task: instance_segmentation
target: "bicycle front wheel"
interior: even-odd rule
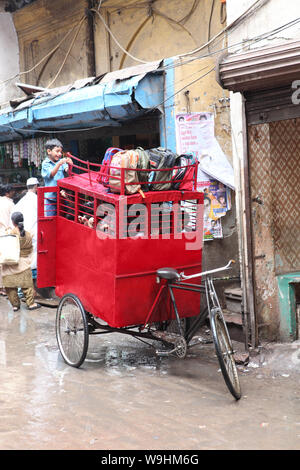
[[[234,354],[231,342],[225,322],[223,316],[218,308],[214,308],[211,312],[210,319],[213,338],[218,359],[225,382],[229,390],[236,400],[239,400],[241,396],[241,390],[236,366],[234,358]]]
[[[88,348],[89,330],[85,311],[79,299],[74,294],[66,294],[61,300],[57,309],[56,322],[56,335],[59,348],[61,354],[68,365],[79,368],[83,362],[84,362]]]

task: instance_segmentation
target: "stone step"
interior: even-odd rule
[[[222,309],[225,321],[227,322],[225,323],[232,323],[234,324],[242,327],[243,323],[242,321],[242,317],[241,313],[237,313],[232,311],[228,309]]]
[[[225,288],[224,293],[226,304],[227,309],[233,312],[238,314],[241,313],[242,293],[242,289],[239,287],[235,288],[232,288],[226,289]]]

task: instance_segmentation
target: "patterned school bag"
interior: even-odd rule
[[[139,154],[134,150],[127,150],[125,151],[121,151],[114,154],[111,161],[109,173],[109,185],[111,192],[116,193],[121,193],[121,188],[122,168],[125,168],[124,172],[125,194],[133,194],[141,190],[141,185],[138,182],[138,178],[136,169],[138,164]],[[130,183],[137,183],[139,184],[128,184]]]

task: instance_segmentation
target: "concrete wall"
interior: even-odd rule
[[[277,44],[282,44],[286,41],[299,40],[300,36],[300,28],[299,24],[277,32],[264,39],[257,41],[258,36],[265,34],[290,22],[299,17],[300,9],[299,3],[291,0],[263,0],[259,3],[253,0],[227,0],[227,23],[230,24],[255,3],[261,7],[256,9],[255,13],[242,21],[238,26],[228,32],[228,43],[230,47],[230,52],[239,52],[271,46]],[[274,241],[274,228],[270,218],[272,213],[264,214],[261,227],[256,226],[257,232],[253,234],[253,254],[258,256],[258,260],[255,264],[254,294],[256,298],[257,323],[259,334],[270,339],[286,338],[286,334],[281,331],[281,325],[277,284],[274,267],[275,262]],[[238,216],[238,222],[240,254],[241,263],[247,263],[248,251],[246,235],[246,218],[245,195],[247,184],[243,176],[248,157],[247,150],[247,137],[248,131],[243,120],[244,112],[242,95],[238,93],[230,93],[230,106],[232,138],[233,162],[237,187],[236,194],[236,208]],[[267,210],[267,204],[258,208],[252,208],[253,222],[257,222],[257,211]],[[255,163],[250,154],[250,169],[254,177]],[[247,268],[243,273],[246,284],[250,285],[252,280],[248,278]],[[265,193],[266,191],[267,179],[262,178],[262,171],[256,169],[263,181]],[[260,149],[259,147],[252,153],[252,157],[257,156]],[[263,236],[258,232],[263,226],[266,231]],[[261,253],[265,254],[266,258],[260,259]],[[268,159],[264,158],[265,163],[273,155],[269,154]],[[251,309],[250,301],[247,309]],[[253,178],[250,183],[253,187]]]
[[[281,43],[286,40],[291,40],[299,38],[300,34],[300,28],[299,23],[284,30],[278,32],[258,42],[249,43],[248,40],[254,38],[259,35],[267,33],[298,18],[300,10],[299,2],[292,0],[261,0],[260,3],[255,0],[226,0],[227,10],[227,23],[228,25],[234,21],[251,7],[257,4],[255,12],[236,26],[228,34],[228,44],[233,45],[242,42],[242,44],[235,46],[231,51],[254,49]]]
[[[12,14],[18,36],[20,51],[20,67],[22,71],[30,71],[23,76],[23,81],[37,86],[52,88],[74,82],[78,79],[90,76],[94,71],[91,65],[94,59],[91,53],[90,23],[88,18],[85,14],[85,9],[88,5],[87,0],[52,0],[51,2],[43,0],[38,0]]]
[[[9,100],[18,93],[18,91],[14,84],[15,78],[11,81],[6,81],[9,79],[18,76],[19,70],[19,55],[18,40],[11,13],[4,12],[4,3],[0,3],[0,81],[0,107],[6,107]],[[9,47],[5,46],[9,44]]]
[[[299,17],[300,11],[300,7],[299,2],[291,0],[262,0],[263,6],[247,19],[233,29],[228,32],[228,43],[231,53],[245,51],[251,49],[255,49],[280,43],[286,41],[300,38],[300,28],[299,24],[288,28],[258,42],[250,40],[268,32],[294,20]],[[242,123],[241,117],[242,101],[241,93],[230,93],[230,99],[231,121],[232,134],[233,154],[235,167],[237,174],[237,182],[239,179],[239,175],[240,161],[243,154]],[[256,0],[227,0],[226,4],[227,8],[227,24],[229,25],[256,3]]]
[[[188,52],[207,42],[208,37],[212,37],[223,28],[220,2],[208,0],[171,0],[167,2],[163,0],[158,0],[150,6],[142,2],[131,1],[115,2],[115,0],[109,0],[102,3],[99,14],[95,13],[95,46],[96,68],[98,74],[111,70],[116,70],[135,65],[140,62],[128,56],[120,48],[116,41],[135,58],[144,61],[151,61],[181,54]],[[102,25],[104,20],[108,28]],[[123,5],[116,9],[116,4]]]
[[[291,0],[262,0],[263,6],[233,29],[228,32],[228,43],[231,53],[244,51],[280,43],[286,41],[300,38],[300,28],[299,24],[288,28],[258,42],[250,40],[268,32],[294,20],[299,17],[300,9],[299,2]],[[231,123],[232,133],[233,159],[236,172],[236,181],[238,182],[240,173],[241,159],[243,155],[243,142],[242,135],[243,131],[241,115],[242,105],[242,98],[240,93],[230,93],[230,100]],[[256,0],[227,0],[226,4],[227,8],[227,24],[229,25],[240,16],[256,2]]]
[[[215,135],[222,149],[232,164],[232,147],[230,127],[230,114],[229,97],[228,93],[219,86],[215,79],[214,71],[205,76],[195,83],[188,86],[181,91],[182,87],[208,71],[215,65],[215,57],[209,57],[196,60],[189,63],[175,68],[174,73],[175,93],[177,93],[174,98],[174,107],[171,112],[173,118],[178,113],[197,112],[213,112],[215,124]],[[232,190],[232,209],[222,218],[223,238],[205,242],[203,253],[203,269],[211,269],[226,264],[229,259],[234,259],[238,262],[238,245],[235,204],[235,194]],[[239,265],[237,262],[229,275],[234,276],[239,275]],[[230,287],[236,284],[227,283],[225,287]],[[222,292],[222,288],[220,288],[220,295]],[[184,64],[184,58],[181,62]]]

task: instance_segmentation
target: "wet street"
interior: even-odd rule
[[[43,307],[30,313],[23,304],[20,311],[14,313],[6,298],[0,297],[0,369],[1,377],[0,400],[0,450],[56,450],[60,449],[97,450],[136,450],[140,449],[173,450],[272,449],[300,449],[300,342],[263,349],[261,354],[250,359],[249,365],[240,365],[239,372],[243,396],[237,403],[227,389],[218,365],[212,344],[198,346],[190,351],[184,361],[173,357],[157,357],[155,353],[156,344],[150,347],[136,339],[116,333],[91,337],[87,359],[79,370],[65,364],[58,351],[54,329],[56,309]]]

